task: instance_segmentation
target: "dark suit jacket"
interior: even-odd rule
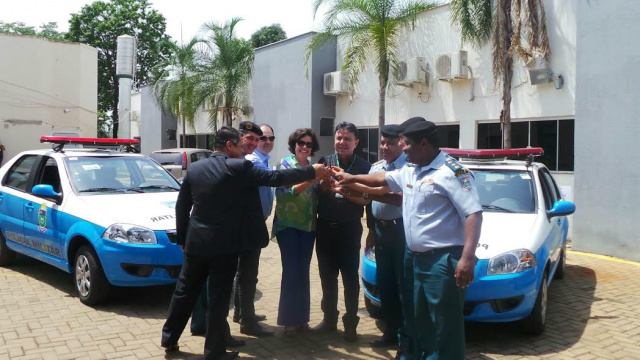
[[[225,253],[236,253],[246,249],[264,247],[268,241],[268,233],[261,209],[258,191],[258,186],[280,186],[297,183],[315,178],[315,171],[311,166],[295,169],[269,171],[255,168],[251,162],[247,160],[230,158],[225,152],[214,152],[211,157],[199,161],[191,165],[185,177],[179,193],[176,208],[177,243],[185,246],[185,252],[191,255],[202,256]],[[254,207],[261,210],[254,212]]]

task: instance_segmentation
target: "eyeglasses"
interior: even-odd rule
[[[298,146],[302,147],[306,146],[307,148],[312,149],[313,147],[313,142],[306,142],[302,140],[299,140],[296,142]]]
[[[275,136],[260,136],[260,141],[266,141],[268,140],[273,142],[275,140]]]

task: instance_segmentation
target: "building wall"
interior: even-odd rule
[[[0,34],[0,48],[3,54],[0,58],[0,141],[6,148],[5,161],[23,150],[51,147],[47,144],[40,144],[39,140],[41,136],[57,133],[75,134],[86,137],[97,137],[97,49],[83,44],[57,42],[38,37],[4,34]]]
[[[170,115],[163,113],[161,109],[157,104],[151,90],[151,86],[142,86],[138,93],[132,95],[132,113],[139,114],[139,132],[141,139],[141,153],[147,155],[152,152],[158,150],[177,147],[177,140],[168,140],[167,133],[168,130],[176,131],[178,125],[176,119]]]
[[[319,118],[324,117],[335,118],[335,104],[333,98],[327,98],[322,95],[323,74],[335,68],[335,44],[330,44],[314,52],[308,64],[308,76],[305,76],[304,56],[309,40],[313,34],[308,33],[257,49],[254,64],[254,75],[252,80],[253,102],[256,123],[269,123],[274,129],[276,140],[274,148],[271,154],[273,164],[277,163],[280,159],[291,154],[287,146],[288,137],[296,128],[311,127],[319,136]],[[319,138],[322,150],[315,155],[316,160],[323,153],[332,152],[332,142]]]
[[[640,227],[638,205],[640,198],[640,153],[633,144],[640,138],[640,103],[637,98],[640,93],[640,72],[637,65],[640,57],[640,48],[628,40],[640,32],[640,8],[635,0],[617,0],[614,7],[610,1],[592,0],[578,2],[577,43],[576,152],[575,174],[577,179],[575,193],[576,203],[574,249],[599,253],[640,261]]]

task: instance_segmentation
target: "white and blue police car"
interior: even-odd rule
[[[553,278],[563,278],[565,273],[566,243],[569,223],[567,217],[575,211],[575,204],[564,200],[561,192],[552,175],[544,164],[532,161],[533,157],[544,153],[541,148],[500,150],[474,150],[442,149],[454,157],[461,157],[460,162],[473,173],[483,209],[483,221],[480,238],[476,252],[477,261],[474,280],[466,290],[464,313],[466,320],[482,322],[503,322],[520,321],[525,332],[535,335],[543,333],[546,321],[547,299],[548,288]],[[376,286],[376,270],[374,249],[366,249],[363,256],[362,278],[367,308],[374,316],[379,314],[379,291]],[[529,160],[510,160],[506,158],[527,155]]]
[[[63,144],[80,144],[95,146],[109,145],[132,146],[139,140],[47,137],[43,137],[40,142],[51,142],[58,145],[52,150],[23,151],[0,168],[0,266],[8,266],[18,253],[37,259],[72,274],[79,299],[87,305],[95,305],[105,300],[112,286],[145,286],[175,283],[183,261],[183,254],[179,246],[171,242],[175,239],[175,205],[180,185],[177,180],[153,160],[140,154],[100,149],[65,149]]]

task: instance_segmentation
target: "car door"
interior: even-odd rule
[[[555,264],[558,260],[563,246],[563,225],[565,227],[566,217],[554,217],[552,218],[547,218],[549,229],[546,241],[549,251],[549,255],[551,262]],[[539,169],[539,176],[543,193],[546,211],[548,211],[552,208],[554,203],[560,199],[559,192],[551,175],[546,168]]]
[[[37,155],[24,155],[13,164],[2,180],[2,186],[0,192],[0,228],[7,242],[7,246],[13,250],[24,252],[25,248],[19,245],[30,247],[24,235],[24,221],[26,200],[28,187],[32,180],[32,171],[37,159]]]
[[[63,258],[64,250],[64,234],[60,233],[61,216],[64,216],[63,210],[64,200],[58,204],[50,199],[42,198],[33,194],[29,188],[25,196],[24,231],[25,237],[35,251],[33,256],[43,261],[55,265],[65,262]],[[60,168],[61,164],[52,157],[46,156],[42,156],[34,169],[33,185],[51,185],[58,194],[62,192],[61,180],[60,173],[64,173]]]

